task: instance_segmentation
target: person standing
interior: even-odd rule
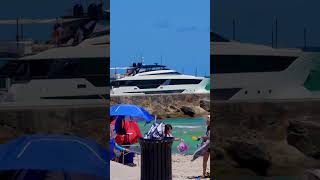
[[[203,158],[203,177],[210,177],[210,173],[208,172],[207,171],[207,163],[209,159],[210,155],[210,146],[207,151],[204,153]],[[201,137],[204,143],[209,144],[210,144],[210,115],[207,115],[206,119],[206,123],[207,127],[206,134],[205,136]]]

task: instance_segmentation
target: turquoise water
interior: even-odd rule
[[[320,61],[318,60],[314,60],[314,64],[313,68],[310,72],[310,73],[307,78],[307,79],[304,84],[304,85],[308,90],[313,91],[319,91],[320,89],[320,85],[319,81],[320,77]]]
[[[205,120],[204,118],[181,118],[177,119],[166,119],[162,121],[167,124],[171,124],[173,127],[173,136],[184,139],[185,143],[189,146],[189,150],[185,153],[191,155],[196,150],[197,146],[200,142],[198,141],[194,141],[192,140],[192,136],[204,136],[206,131],[206,127]],[[153,123],[147,124],[149,125],[144,126],[144,123],[139,123],[139,126],[143,135],[148,131]],[[177,141],[173,143],[172,148],[172,152],[175,153],[179,153],[176,148],[180,141]]]

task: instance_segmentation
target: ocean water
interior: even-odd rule
[[[206,128],[205,119],[203,118],[180,118],[178,119],[164,119],[163,122],[167,124],[171,124],[173,128],[173,136],[177,137],[178,138],[182,138],[189,147],[189,150],[185,154],[192,155],[197,148],[197,144],[201,142],[192,140],[192,136],[204,136],[206,132]],[[148,131],[153,123],[147,124],[145,127],[143,122],[138,122],[139,126],[143,135]],[[172,152],[175,153],[179,153],[176,147],[181,142],[179,141],[175,141],[172,146]]]
[[[206,90],[210,91],[210,86],[211,88],[210,84],[210,81],[209,81],[205,88]]]

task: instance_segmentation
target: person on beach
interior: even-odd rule
[[[116,135],[115,129],[114,125],[110,124],[110,139],[109,143],[110,147],[110,160],[112,160],[118,162],[119,162],[119,158],[122,152],[129,153],[130,151],[130,150],[123,147],[117,144],[115,139]],[[116,117],[112,117],[112,119],[116,119]]]
[[[177,138],[172,135],[172,132],[173,128],[171,124],[165,124],[164,137],[174,137],[174,141],[181,141],[182,139],[181,138]]]
[[[204,153],[203,158],[203,177],[210,177],[210,173],[208,172],[206,172],[207,167],[207,163],[210,156],[210,146],[207,151],[207,152]],[[207,127],[206,134],[205,136],[201,137],[201,139],[202,139],[204,143],[209,144],[210,142],[210,115],[207,115],[206,120]]]
[[[210,177],[210,173],[206,171],[207,169],[207,163],[210,156],[210,115],[207,115],[206,118],[206,124],[207,126],[205,136],[197,137],[194,138],[194,140],[200,141],[201,139],[201,143],[200,145],[193,155],[193,157],[191,161],[193,161],[198,158],[198,157],[203,156],[203,175],[199,177],[202,178],[206,178]]]

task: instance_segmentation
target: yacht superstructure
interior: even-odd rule
[[[189,75],[185,75],[178,72],[174,70],[170,69],[163,65],[153,64],[155,65],[145,65],[141,63],[135,64],[128,68],[126,76],[122,78],[116,80],[111,83],[112,88],[111,91],[111,95],[146,94],[152,94],[175,93],[209,93],[205,88],[208,83],[209,83],[209,79],[202,77],[198,77]]]
[[[211,88],[214,100],[222,101],[231,100],[244,100],[283,99],[316,98],[320,97],[319,75],[320,71],[320,54],[316,53],[304,52],[299,49],[277,49],[267,46],[230,41],[216,34],[212,34],[211,51],[211,60],[212,64],[211,75]]]
[[[0,101],[5,102],[20,102],[46,100],[100,100],[106,98],[109,93],[107,72],[106,69],[110,60],[108,34],[107,30],[94,32],[98,36],[91,36],[76,46],[72,46],[52,48],[34,55],[28,56],[13,60],[1,59],[0,62]]]

